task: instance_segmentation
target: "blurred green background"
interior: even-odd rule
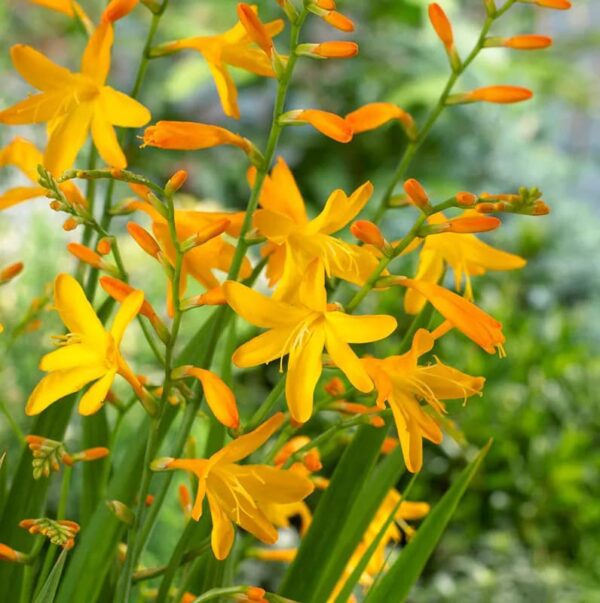
[[[508,357],[502,360],[485,355],[457,335],[445,337],[438,354],[445,362],[488,379],[484,398],[448,406],[469,445],[461,447],[449,436],[440,447],[426,445],[425,467],[414,489],[415,499],[437,501],[472,448],[495,438],[485,466],[461,507],[411,600],[422,602],[446,601],[491,602],[538,601],[584,602],[600,600],[600,208],[600,6],[597,1],[575,0],[571,12],[559,12],[518,5],[497,24],[496,34],[541,33],[555,37],[554,48],[533,53],[486,49],[456,89],[503,83],[528,86],[536,92],[533,101],[515,106],[474,105],[446,110],[407,175],[422,180],[435,199],[444,199],[458,190],[512,192],[520,185],[539,186],[553,212],[546,218],[508,217],[503,228],[485,239],[496,245],[524,256],[529,261],[525,270],[475,279],[477,303],[505,323]],[[336,33],[314,17],[304,33],[304,40],[351,39],[359,41],[361,54],[350,62],[301,60],[288,103],[289,108],[320,108],[343,114],[375,99],[396,102],[420,120],[437,98],[448,74],[446,59],[426,20],[426,0],[340,0],[339,7],[359,25],[354,35]],[[49,334],[60,328],[54,314],[42,313],[42,328],[6,343],[31,304],[57,272],[75,268],[64,244],[80,236],[60,229],[64,217],[51,212],[42,198],[5,211],[0,217],[0,266],[22,259],[27,269],[14,283],[0,289],[0,321],[8,327],[0,345],[0,399],[26,431],[23,403],[39,376],[36,366],[42,351],[49,350]],[[152,61],[141,97],[156,118],[183,119],[222,124],[262,144],[270,118],[274,83],[237,72],[242,118],[239,125],[223,117],[205,62],[195,52]],[[406,142],[399,128],[391,126],[357,137],[349,146],[338,145],[308,128],[293,128],[284,133],[279,150],[294,170],[306,199],[317,209],[336,186],[349,191],[369,178],[381,194]],[[203,198],[205,207],[243,208],[246,201],[245,163],[236,150],[220,149],[199,154],[138,150],[134,143],[129,150],[132,168],[161,181],[181,167],[191,172],[183,205]],[[0,5],[1,105],[6,107],[31,91],[11,68],[7,48],[15,42],[32,44],[60,63],[75,68],[85,39],[65,17],[19,0],[7,0]],[[160,26],[158,41],[223,31],[235,22],[234,0],[180,0],[172,2]],[[149,22],[148,10],[141,6],[118,26],[110,83],[121,90],[130,89]],[[459,52],[470,50],[483,20],[482,1],[442,1],[454,23]],[[133,280],[160,303],[164,285],[162,276],[126,238],[122,239]],[[399,237],[414,217],[410,209],[387,212],[384,227],[390,238]],[[170,544],[180,520],[173,504],[150,552],[160,558],[162,538]],[[0,128],[2,147],[18,134],[44,144],[43,127]],[[151,357],[133,336],[126,340],[130,353],[137,353],[139,370],[152,374]],[[1,447],[16,451],[17,443],[4,416],[0,420]],[[15,170],[0,170],[1,190],[23,182]],[[243,384],[250,403],[259,401],[262,391],[252,382]],[[263,17],[279,14],[274,0],[258,2]],[[95,19],[103,3],[83,0],[82,4]],[[386,298],[386,311],[400,315],[400,303]],[[66,436],[77,441],[77,421]],[[77,165],[86,165],[86,148]],[[133,423],[124,437],[135,435]]]

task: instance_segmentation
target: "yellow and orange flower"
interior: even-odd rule
[[[362,363],[348,344],[373,342],[385,338],[395,330],[397,323],[393,317],[384,315],[358,316],[347,315],[334,306],[327,305],[323,270],[317,259],[307,269],[306,273],[298,285],[298,300],[293,304],[267,297],[239,283],[228,281],[222,286],[228,302],[235,312],[252,324],[269,330],[239,347],[233,355],[233,363],[240,367],[250,367],[269,362],[289,354],[288,368],[286,380],[286,399],[293,419],[300,423],[306,422],[312,415],[314,391],[322,371],[322,354],[325,347],[334,364],[346,375],[354,387],[363,392],[372,392],[373,384]]]
[[[216,558],[222,560],[228,556],[234,541],[234,523],[246,530],[265,543],[272,544],[278,540],[278,532],[265,514],[264,507],[269,504],[294,504],[302,500],[312,492],[314,487],[310,480],[294,471],[279,469],[266,465],[239,465],[238,462],[262,446],[281,426],[284,420],[283,414],[279,412],[253,431],[230,442],[208,459],[178,459],[166,458],[154,460],[152,467],[156,471],[180,469],[192,472],[199,480],[197,493],[191,514],[194,520],[199,520],[202,514],[204,498],[208,499],[212,520],[211,546]]]
[[[383,359],[365,358],[362,361],[374,383],[378,394],[377,405],[382,408],[388,403],[392,410],[406,465],[410,472],[418,472],[422,466],[422,442],[423,438],[438,444],[442,441],[442,433],[436,418],[446,412],[442,400],[457,399],[465,399],[481,392],[485,380],[481,377],[474,377],[443,364],[438,360],[432,365],[420,366],[418,363],[421,356],[431,351],[434,345],[434,338],[426,329],[419,329],[414,337],[411,350],[404,354]],[[420,404],[421,400],[430,406],[433,412],[426,412]]]

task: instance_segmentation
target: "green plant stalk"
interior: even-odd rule
[[[475,59],[484,47],[485,40],[494,22],[508,11],[517,0],[508,0],[504,6],[493,14],[487,16],[477,41],[466,59],[451,73],[443,90],[436,104],[429,114],[423,126],[413,141],[409,142],[389,183],[383,194],[380,204],[372,220],[376,223],[380,222],[394,193],[396,186],[404,177],[417,152],[425,140],[446,106],[446,102],[456,83]]]
[[[29,560],[27,564],[23,566],[23,577],[21,585],[19,603],[30,603],[33,589],[33,581],[35,573],[35,565],[44,543],[45,539],[42,535],[37,537],[29,554]]]
[[[10,412],[4,400],[0,399],[0,412],[5,415],[9,425],[12,430],[14,434],[21,444],[25,444],[25,437],[23,433],[18,424]]]

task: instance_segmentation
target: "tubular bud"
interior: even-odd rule
[[[181,310],[188,310],[195,307],[199,307],[205,305],[226,305],[227,303],[221,286],[218,286],[200,295],[191,297],[181,302]]]
[[[5,284],[12,280],[23,271],[24,265],[22,262],[17,262],[12,264],[11,264],[0,271],[0,284]]]
[[[280,123],[288,125],[301,124],[306,123],[311,125],[317,130],[328,137],[338,142],[345,143],[349,142],[353,136],[352,126],[343,118],[333,113],[314,109],[300,110],[290,111],[280,116]]]
[[[333,27],[341,31],[348,32],[353,32],[355,29],[354,23],[349,18],[342,14],[333,10],[328,12],[322,16],[323,20]]]
[[[353,223],[350,228],[351,233],[359,240],[366,244],[372,245],[382,250],[387,244],[378,226],[372,222],[365,220],[360,220]]]
[[[449,220],[444,224],[446,228],[445,232],[458,233],[470,233],[485,232],[493,230],[497,228],[501,225],[501,221],[497,218],[493,217],[486,217],[469,216],[465,217],[461,217]]]
[[[343,395],[345,391],[344,385],[342,381],[339,377],[333,377],[330,381],[325,384],[324,388],[325,392],[334,397]]]
[[[113,273],[117,273],[116,267],[106,263],[101,256],[89,248],[79,243],[69,243],[66,248],[71,254],[82,262],[87,264],[99,270],[102,270]]]
[[[25,564],[29,562],[29,557],[24,553],[18,551],[4,544],[0,543],[0,560],[14,563]]]
[[[569,0],[519,0],[520,2],[525,3],[534,4],[541,7],[546,8],[558,10],[568,10],[573,6]]]
[[[113,23],[127,15],[135,8],[139,1],[140,0],[111,0],[105,9],[102,15],[102,22],[109,22]]]
[[[102,237],[98,242],[96,248],[96,252],[100,255],[106,255],[110,253],[111,249],[111,245],[112,241],[110,237]]]
[[[251,6],[245,3],[240,3],[237,8],[237,12],[241,23],[249,37],[271,58],[274,49],[272,40],[265,27]]]
[[[331,41],[315,44],[299,44],[296,50],[296,54],[324,59],[333,58],[351,58],[357,55],[359,51],[359,47],[355,42],[337,41]]]
[[[477,196],[472,193],[468,192],[460,192],[455,195],[456,202],[462,207],[469,207],[475,205],[477,201]]]
[[[127,229],[131,237],[132,237],[142,250],[152,257],[157,259],[161,251],[157,242],[151,234],[137,223],[133,222],[128,222]]]
[[[116,500],[107,500],[106,505],[108,508],[120,521],[129,526],[132,526],[134,522],[134,514],[132,510],[126,505],[120,501]]]
[[[505,47],[520,50],[534,50],[547,48],[552,45],[552,38],[544,35],[530,34],[525,35],[520,35],[509,37],[491,37],[486,39],[484,46],[487,47]]]
[[[64,231],[69,232],[74,230],[81,224],[81,220],[77,218],[71,216],[66,219],[62,227]]]
[[[221,219],[205,227],[196,233],[181,244],[181,251],[185,253],[224,233],[230,225],[231,221],[227,219]]]
[[[450,22],[445,12],[438,3],[431,3],[428,12],[430,21],[437,35],[442,42],[446,50],[452,69],[457,72],[461,65],[461,61],[454,44],[453,30]]]
[[[396,119],[401,123],[408,137],[412,139],[416,138],[417,133],[415,124],[413,118],[405,111],[393,103],[381,102],[373,102],[365,105],[346,115],[345,119],[349,123],[353,130],[354,134],[360,133],[378,128],[391,120]]]
[[[410,179],[405,182],[403,186],[406,193],[414,205],[423,210],[425,210],[431,207],[428,195],[420,183],[415,179]]]
[[[447,104],[463,104],[473,102],[485,102],[503,104],[508,104],[525,101],[531,99],[533,94],[530,90],[522,87],[513,86],[498,85],[479,88],[466,93],[461,93],[449,96],[447,100]]]
[[[165,186],[165,192],[167,195],[171,195],[180,189],[188,178],[188,174],[186,170],[178,170],[168,181]]]

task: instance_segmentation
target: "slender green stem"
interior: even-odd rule
[[[23,433],[18,424],[10,412],[4,400],[0,398],[0,412],[5,415],[6,419],[14,434],[21,443],[25,443],[25,437]]]
[[[181,564],[183,557],[197,527],[197,523],[193,519],[189,519],[187,524],[177,543],[175,548],[168,563],[162,580],[159,589],[155,602],[158,603],[165,603],[169,594],[172,582]]]
[[[488,15],[484,23],[478,39],[470,53],[457,69],[452,71],[442,92],[436,104],[429,114],[423,126],[419,131],[417,137],[408,144],[390,181],[384,192],[379,206],[373,218],[374,223],[380,222],[387,208],[397,185],[404,177],[409,166],[434,125],[446,106],[446,102],[456,83],[484,47],[485,40],[494,22],[505,13],[517,0],[508,0],[506,4],[493,15]]]
[[[271,390],[267,397],[255,412],[246,426],[244,430],[246,433],[253,430],[264,420],[281,397],[285,390],[286,377],[283,375]]]

